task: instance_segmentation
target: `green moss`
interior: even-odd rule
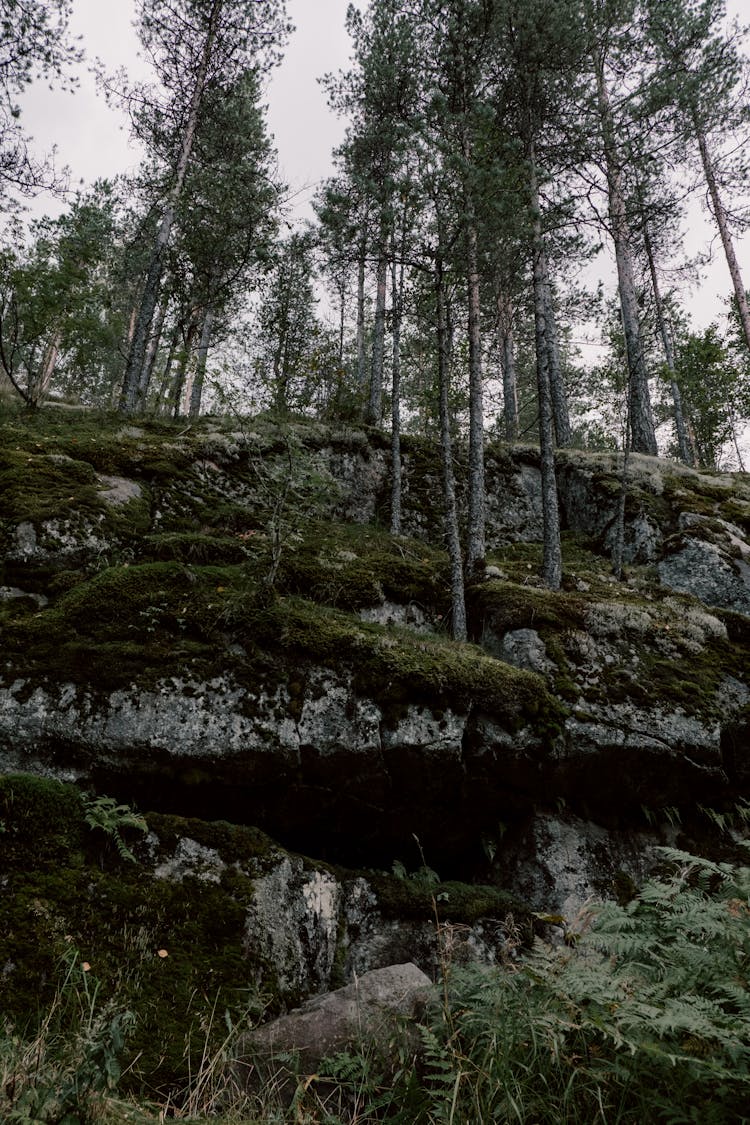
[[[435,910],[441,920],[463,922],[469,925],[484,917],[504,918],[512,913],[516,922],[522,927],[531,920],[529,908],[513,895],[496,887],[485,885],[472,885],[454,881],[440,882],[429,887],[419,880],[401,878],[383,873],[367,872],[366,878],[376,894],[379,910],[385,918],[426,920],[435,921]]]
[[[467,599],[472,616],[478,621],[489,619],[495,632],[501,635],[509,631],[524,628],[534,629],[542,635],[568,628],[583,628],[585,604],[581,598],[574,595],[497,580],[482,583],[469,589]]]
[[[7,449],[0,449],[0,519],[16,524],[25,521],[37,525],[46,520],[84,512],[101,512],[104,503],[97,492],[95,472],[88,464],[73,460],[58,461],[45,456]]]
[[[151,1087],[184,1086],[189,1070],[194,1073],[204,1048],[217,1050],[225,1033],[224,1012],[237,1024],[245,1017],[255,995],[253,981],[263,966],[242,952],[245,917],[252,894],[252,879],[231,876],[218,885],[191,878],[178,882],[153,878],[143,866],[122,861],[84,824],[82,800],[74,788],[38,778],[0,778],[0,806],[4,831],[0,832],[0,858],[3,874],[3,925],[0,929],[0,961],[7,969],[0,977],[0,1007],[6,1017],[21,1027],[44,1016],[58,987],[60,962],[74,947],[91,967],[90,977],[99,983],[101,1004],[115,998],[118,1006],[134,1010],[138,1021],[125,1063],[132,1062],[131,1085],[139,1086],[144,1075]],[[149,817],[149,825],[168,847],[187,834],[210,846],[225,842],[227,861],[254,862],[268,852],[270,841],[252,830]]]
[[[136,681],[143,686],[155,676],[234,669],[237,675],[271,687],[280,679],[295,678],[300,660],[353,673],[355,690],[391,705],[411,701],[464,710],[476,705],[516,727],[532,721],[540,729],[557,730],[564,713],[539,678],[496,661],[473,646],[456,644],[444,639],[362,624],[350,616],[296,597],[270,599],[251,567],[190,567],[177,563],[153,563],[107,569],[63,594],[55,606],[6,622],[2,636],[17,675],[25,671],[65,680],[94,680],[99,687]],[[232,642],[242,644],[246,656],[233,659],[226,648]]]
[[[140,545],[141,558],[159,561],[176,561],[186,563],[226,565],[238,565],[245,561],[248,556],[248,551],[239,539],[214,535],[207,532],[198,532],[184,533],[176,532],[145,536]]]
[[[253,827],[235,825],[225,821],[208,821],[154,813],[148,815],[149,826],[156,833],[163,849],[172,850],[181,838],[187,836],[203,846],[215,850],[226,863],[247,864],[277,858],[280,853],[276,844],[262,831]]]
[[[355,624],[348,616],[292,598],[276,602],[255,620],[257,638],[267,646],[275,645],[284,652],[352,672],[356,692],[390,704],[422,702],[442,708],[449,706],[463,712],[475,705],[516,728],[530,722],[553,735],[565,716],[561,705],[548,693],[540,676],[520,671],[490,657],[476,647],[427,636],[416,637],[410,631]]]
[[[45,779],[27,775],[0,775],[0,853],[6,862],[41,858],[47,856],[54,857],[61,850],[74,850],[81,846],[83,831],[83,801],[76,787],[51,782]]]
[[[400,604],[416,603],[439,616],[448,610],[448,563],[446,554],[424,543],[401,537],[395,538],[375,527],[328,524],[310,524],[304,530],[303,537],[283,552],[277,585],[280,590],[342,609],[357,609],[381,603],[384,597]]]

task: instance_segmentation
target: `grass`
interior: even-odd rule
[[[121,1054],[133,1019],[116,1001],[103,1002],[95,975],[72,946],[62,956],[56,993],[36,1032],[27,1037],[6,1025],[0,1031],[0,1112],[7,1125],[107,1125],[111,1122],[213,1121],[229,1125],[376,1125],[444,1125],[587,1122],[620,1125],[746,1122],[750,1093],[750,925],[750,867],[711,862],[664,848],[665,873],[647,883],[627,906],[594,906],[564,947],[538,942],[530,954],[523,953],[510,926],[506,963],[493,969],[453,964],[446,946],[442,963],[442,984],[416,1033],[394,1039],[384,1059],[365,1045],[353,1045],[326,1060],[315,1075],[296,1073],[291,1058],[281,1055],[278,1075],[257,1091],[243,1090],[231,1065],[242,1026],[228,1022],[218,1046],[209,1033],[222,1014],[215,1006],[202,1030],[205,1045],[184,1085],[157,1099],[119,1094]]]

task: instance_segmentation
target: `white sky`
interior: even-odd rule
[[[289,15],[296,26],[281,67],[273,74],[267,93],[270,128],[275,137],[281,174],[292,190],[299,215],[310,215],[308,203],[317,182],[330,173],[330,151],[343,137],[344,124],[328,110],[325,96],[316,79],[324,73],[346,68],[349,58],[349,42],[343,25],[348,0],[288,0]],[[58,164],[68,164],[72,172],[71,186],[128,170],[137,163],[138,153],[128,143],[127,124],[98,96],[92,75],[82,74],[80,89],[74,93],[51,91],[42,85],[32,88],[23,100],[23,125],[34,138],[36,151],[48,151],[56,145]],[[74,0],[72,27],[90,57],[100,57],[110,70],[124,65],[132,77],[147,73],[137,56],[138,45],[132,26],[135,0]],[[714,259],[684,301],[697,329],[724,315],[723,301],[730,291],[730,283],[719,241],[714,242]],[[686,250],[704,248],[715,231],[704,211],[696,205],[692,210]],[[60,203],[44,195],[34,202],[32,214],[59,213]],[[745,20],[748,16],[749,0],[727,0],[729,14]],[[750,238],[739,244],[740,265],[750,277]],[[612,286],[610,267],[602,262],[605,284]]]
[[[276,138],[281,175],[294,191],[312,185],[299,198],[308,200],[316,183],[330,172],[330,151],[343,137],[344,124],[328,111],[325,94],[316,80],[324,73],[348,67],[349,41],[344,25],[348,0],[287,0],[288,12],[295,27],[281,67],[273,72],[267,92],[270,130]],[[71,186],[128,170],[137,164],[138,152],[128,142],[127,123],[99,97],[92,74],[81,75],[80,89],[72,93],[52,91],[43,85],[32,87],[23,99],[23,124],[33,138],[36,151],[48,151],[56,145],[58,164],[71,167]],[[135,8],[134,0],[74,0],[71,28],[90,58],[100,57],[110,71],[124,65],[131,77],[149,77],[148,67],[138,58],[138,43],[132,24]],[[60,204],[44,195],[34,202],[33,213],[57,212]]]

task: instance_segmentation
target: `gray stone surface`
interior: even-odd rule
[[[636,888],[648,877],[658,860],[657,846],[674,841],[674,833],[639,831],[610,830],[569,813],[555,814],[536,814],[524,827],[516,830],[506,842],[496,866],[499,878],[511,876],[530,907],[552,917],[560,916],[560,929],[576,929],[586,908],[593,903]]]
[[[298,1074],[309,1075],[317,1070],[322,1060],[360,1043],[386,1054],[391,1039],[406,1022],[414,1022],[422,1015],[431,991],[431,981],[413,963],[386,967],[367,973],[345,987],[310,1000],[300,1008],[254,1030],[238,1044],[235,1071],[244,1086],[252,1091],[274,1080],[283,1099],[289,1101],[296,1086]],[[296,1073],[287,1060],[291,1054],[299,1058],[299,1069]]]
[[[707,605],[728,609],[748,615],[750,611],[750,566],[744,557],[733,558],[714,543],[688,538],[682,546],[662,560],[658,566],[659,579],[663,585],[675,591],[690,594]]]
[[[508,663],[518,668],[539,673],[543,675],[555,670],[555,663],[548,658],[545,643],[536,631],[532,629],[520,629],[505,633],[499,646],[498,657]]]

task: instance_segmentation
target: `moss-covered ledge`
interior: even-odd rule
[[[96,991],[98,1009],[106,1013],[108,1005],[133,1012],[136,1020],[123,1058],[131,1088],[166,1089],[185,1086],[205,1051],[218,1051],[230,1020],[234,1027],[263,1020],[302,998],[282,987],[290,950],[314,959],[321,943],[334,942],[327,956],[327,970],[334,985],[352,956],[363,966],[379,947],[376,939],[369,951],[364,938],[386,918],[389,935],[402,923],[405,949],[415,940],[414,957],[425,955],[425,932],[429,932],[429,901],[414,883],[381,873],[349,871],[292,855],[255,828],[149,813],[142,819],[149,834],[123,824],[121,813],[110,808],[109,823],[117,828],[135,859],[126,859],[116,845],[113,832],[91,827],[86,818],[99,799],[45,778],[0,775],[0,867],[3,883],[3,926],[0,932],[0,1009],[20,1034],[32,1029],[45,1017],[66,974],[67,1001]],[[469,926],[487,916],[503,920],[511,907],[522,921],[523,907],[500,891],[451,883],[438,888],[444,918]],[[277,965],[273,945],[249,939],[264,930],[253,924],[267,879],[271,878],[275,925],[285,930],[277,948],[285,954]],[[307,889],[328,889],[332,913],[326,917]]]

